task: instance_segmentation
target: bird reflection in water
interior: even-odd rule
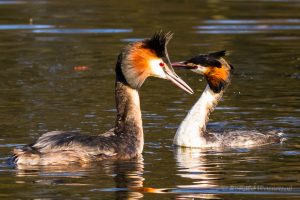
[[[113,166],[112,174],[114,174],[114,179],[116,186],[116,199],[139,199],[143,197],[142,191],[144,179],[143,176],[144,168],[144,164],[142,156],[139,156],[138,158],[133,161],[118,161],[117,160],[116,165]]]
[[[187,178],[192,180],[192,185],[177,185],[176,188],[156,188],[144,187],[144,161],[142,156],[126,161],[103,161],[92,164],[81,166],[71,165],[63,167],[48,166],[34,167],[29,169],[28,166],[24,169],[19,168],[16,172],[17,178],[17,183],[23,183],[28,182],[29,179],[25,179],[21,177],[32,177],[31,181],[36,184],[43,185],[81,186],[76,190],[79,194],[88,193],[99,193],[99,195],[106,193],[110,195],[114,193],[115,199],[142,199],[146,193],[167,193],[175,195],[177,199],[193,198],[212,199],[218,198],[216,194],[204,194],[202,189],[212,189],[218,187],[217,180],[219,180],[221,175],[218,171],[218,164],[212,162],[208,162],[209,156],[208,152],[202,149],[182,148],[176,148],[174,151],[178,167],[178,175],[183,178]]]
[[[41,185],[52,185],[75,186],[85,186],[78,190],[77,193],[86,192],[114,192],[116,199],[139,199],[143,197],[143,193],[161,193],[159,189],[143,187],[144,181],[143,175],[144,171],[144,164],[143,157],[140,156],[136,158],[126,161],[103,161],[96,163],[92,163],[84,165],[44,166],[31,166],[30,169],[27,165],[23,170],[20,166],[16,171],[17,183],[22,184],[28,182],[28,177],[32,178],[30,182]],[[84,180],[86,177],[94,177],[93,179],[89,178],[88,182]],[[109,183],[114,182],[115,187]],[[110,187],[106,187],[107,183]],[[108,174],[109,179],[106,178]]]
[[[134,161],[117,161],[117,164],[115,165],[112,173],[115,175],[114,178],[116,185],[116,199],[139,199],[143,197],[144,197],[144,193],[164,193],[164,189],[159,189],[148,187],[144,187],[144,183],[145,179],[143,178],[144,168],[144,164],[143,159],[141,156]]]
[[[204,149],[196,148],[175,148],[174,150],[175,158],[177,162],[178,170],[178,175],[183,178],[187,178],[192,180],[193,185],[177,185],[178,188],[188,191],[190,190],[192,192],[186,192],[179,194],[178,198],[180,199],[191,198],[212,199],[216,199],[219,197],[215,194],[205,194],[202,192],[197,192],[197,190],[202,191],[206,189],[211,189],[219,187],[217,182],[221,177],[219,172],[218,174],[218,168],[217,164],[215,164],[208,162],[208,151]]]

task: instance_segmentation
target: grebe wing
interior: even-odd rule
[[[112,142],[112,129],[104,134],[97,136],[91,136],[79,133],[80,132],[70,132],[54,131],[43,134],[35,143],[30,146],[41,153],[48,153],[62,151],[73,151],[83,153],[92,156],[110,157],[116,155],[114,146]]]
[[[220,146],[227,146],[236,147],[243,146],[247,147],[259,146],[274,143],[279,143],[283,141],[285,139],[282,137],[282,133],[278,133],[274,131],[271,131],[264,133],[254,130],[234,130],[236,131],[232,131],[224,132],[220,134],[215,134],[218,135],[218,140],[223,144]]]
[[[111,129],[104,133],[99,134],[98,136],[109,137],[113,136],[114,134],[115,136],[115,128],[111,128]]]

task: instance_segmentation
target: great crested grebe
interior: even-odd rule
[[[35,143],[14,150],[12,159],[16,165],[58,165],[75,163],[82,164],[92,161],[107,159],[128,159],[136,157],[143,152],[144,139],[138,90],[148,76],[153,76],[169,80],[182,89],[192,94],[192,89],[174,72],[169,59],[167,51],[167,45],[172,37],[172,33],[167,33],[157,32],[152,38],[126,45],[118,57],[115,70],[116,75],[115,88],[115,96],[117,112],[115,127],[102,135],[92,136],[86,135],[76,132],[67,132],[55,131],[46,133],[39,137]]]
[[[214,109],[221,98],[224,91],[230,82],[230,78],[233,68],[224,58],[226,51],[220,51],[214,53],[199,55],[182,62],[172,63],[173,67],[179,67],[189,69],[194,72],[203,75],[208,83],[202,95],[189,112],[179,127],[174,138],[173,143],[178,146],[201,148],[199,147],[246,147],[257,146],[271,143],[282,142],[281,133],[277,134],[273,132],[261,133],[254,130],[248,131],[249,130],[237,131],[230,131],[221,133],[207,132],[206,127],[210,114]]]

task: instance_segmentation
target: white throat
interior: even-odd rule
[[[208,85],[207,85],[204,91],[201,96],[198,100],[194,105],[180,125],[173,140],[173,144],[180,146],[193,147],[200,147],[205,146],[206,142],[205,138],[206,126],[208,119],[209,115],[214,109],[218,101],[222,96],[223,92],[217,93],[213,92]]]

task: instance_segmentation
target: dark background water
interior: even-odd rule
[[[153,199],[163,198],[244,199],[299,199],[300,191],[300,141],[299,137],[300,123],[300,53],[300,2],[296,0],[255,0],[251,1],[223,0],[189,1],[185,0],[161,1],[156,0],[124,1],[111,0],[107,1],[85,0],[62,1],[58,0],[46,1],[4,1],[0,0],[0,157],[0,198],[7,199],[25,198],[40,199],[140,198]],[[192,97],[164,80],[152,78],[146,81],[140,92],[145,136],[145,147],[142,159],[123,162],[103,162],[80,168],[73,166],[63,169],[48,168],[27,170],[17,170],[5,164],[13,148],[33,141],[45,132],[53,130],[79,130],[87,134],[98,134],[111,128],[114,124],[115,114],[114,95],[114,67],[119,50],[129,42],[149,37],[156,31],[161,29],[174,32],[174,38],[169,46],[169,53],[172,61],[184,59],[196,54],[226,49],[231,53],[228,58],[235,67],[235,74],[231,85],[226,92],[223,100],[211,117],[209,128],[218,130],[235,129],[245,129],[274,130],[284,132],[287,139],[283,144],[277,144],[254,148],[191,150],[176,149],[172,145],[172,139],[178,126],[187,112],[198,98],[205,86],[205,81],[198,75],[182,71],[177,73],[197,91]],[[75,71],[74,66],[86,66],[90,69],[84,71]],[[141,187],[149,187],[161,189],[153,193]]]

